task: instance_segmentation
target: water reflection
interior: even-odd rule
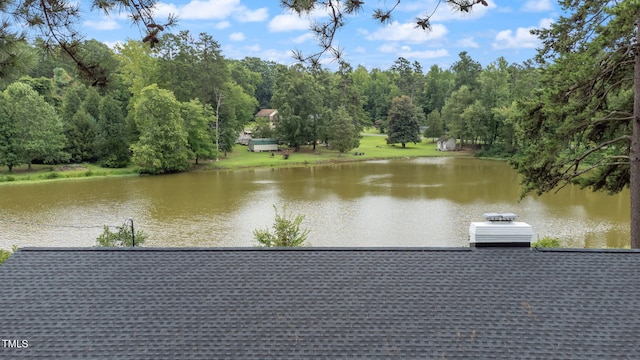
[[[164,176],[53,182],[26,185],[10,184],[0,187],[0,247],[9,248],[14,244],[21,246],[91,246],[102,231],[101,224],[118,225],[127,217],[135,217],[136,227],[150,234],[147,246],[254,246],[253,229],[270,226],[274,216],[273,205],[287,205],[292,212],[306,214],[304,225],[312,230],[309,239],[312,246],[467,246],[469,222],[481,220],[483,212],[515,212],[521,220],[531,224],[537,237],[548,236],[560,237],[566,245],[576,247],[620,247],[628,245],[629,207],[628,192],[613,196],[567,187],[558,193],[519,200],[519,176],[503,162],[467,158],[424,158],[408,160],[378,161],[297,168],[271,168],[189,173]]]

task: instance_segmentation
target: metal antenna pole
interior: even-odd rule
[[[134,222],[132,217],[128,217],[130,218],[125,219],[124,225],[126,225],[127,222],[130,222],[131,228],[132,243],[132,247],[135,247],[135,237],[134,226]]]

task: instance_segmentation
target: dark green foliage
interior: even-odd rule
[[[65,131],[65,135],[67,139],[67,143],[65,150],[70,156],[70,160],[75,163],[86,162],[91,162],[97,159],[95,148],[97,128],[96,122],[92,116],[84,109],[80,109],[73,117],[70,123],[67,124]]]
[[[341,106],[332,114],[329,123],[329,146],[334,149],[338,150],[340,153],[344,153],[359,146],[359,141],[360,137],[359,132],[353,120],[345,108]]]
[[[297,151],[301,145],[307,142],[314,142],[320,138],[319,131],[322,127],[325,120],[322,116],[322,93],[313,76],[299,65],[291,67],[286,73],[282,73],[278,78],[272,101],[273,105],[278,109],[278,118],[276,122],[276,132],[278,139],[290,145]]]
[[[114,168],[126,167],[128,165],[130,156],[128,143],[126,133],[126,124],[120,102],[109,96],[107,96],[101,99],[97,129],[96,143],[95,147],[99,162],[103,167]]]
[[[408,142],[416,143],[421,142],[420,136],[419,117],[421,113],[421,110],[415,107],[408,96],[401,96],[393,99],[391,108],[389,112],[387,133],[388,135],[387,142],[390,144],[395,144],[400,143],[404,148]]]
[[[524,145],[512,160],[512,164],[523,176],[523,187],[525,192],[534,191],[538,193],[551,191],[570,183],[614,193],[619,191],[629,184],[630,177],[629,166],[631,123],[633,108],[633,46],[632,31],[628,32],[635,20],[640,5],[626,6],[621,4],[614,6],[615,10],[606,8],[611,2],[601,1],[562,2],[571,8],[570,15],[562,18],[548,30],[540,31],[545,47],[539,52],[539,60],[552,59],[541,71],[542,90],[536,92],[535,97],[520,103],[521,116],[516,125],[520,130],[520,140]],[[594,27],[594,22],[603,26]],[[612,49],[609,44],[617,44]]]

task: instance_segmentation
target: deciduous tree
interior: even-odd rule
[[[53,106],[48,103],[35,91],[26,84],[17,82],[9,86],[4,92],[4,101],[0,105],[4,105],[3,118],[0,122],[0,131],[4,131],[4,136],[0,134],[0,142],[4,142],[5,155],[0,155],[0,159],[10,168],[20,164],[28,164],[30,170],[32,162],[37,160],[49,163],[68,159],[68,154],[63,151],[65,144],[62,121],[56,112]]]
[[[140,167],[140,173],[157,174],[183,171],[190,167],[188,160],[190,155],[188,147],[188,134],[185,128],[180,112],[180,105],[171,92],[159,88],[154,84],[143,89],[138,96],[133,98],[133,108],[131,115],[140,132],[140,138],[133,146],[133,162]]]
[[[393,99],[388,119],[388,135],[387,142],[390,144],[400,143],[404,149],[407,142],[417,143],[421,141],[420,136],[419,115],[422,111],[412,104],[411,99],[407,96],[404,95]]]

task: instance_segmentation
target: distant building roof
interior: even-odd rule
[[[275,115],[276,113],[277,115],[277,110],[275,109],[261,109],[255,115],[255,117],[270,117]]]
[[[274,139],[266,138],[254,138],[250,140],[249,143],[255,145],[277,145],[278,143],[278,141]]]
[[[167,249],[145,248],[113,249],[21,249],[0,267],[1,339],[28,341],[28,347],[17,347],[14,341],[0,348],[0,358],[169,359],[363,358],[463,359],[640,359],[640,311],[640,252],[618,251],[507,249],[350,249],[259,249]]]

